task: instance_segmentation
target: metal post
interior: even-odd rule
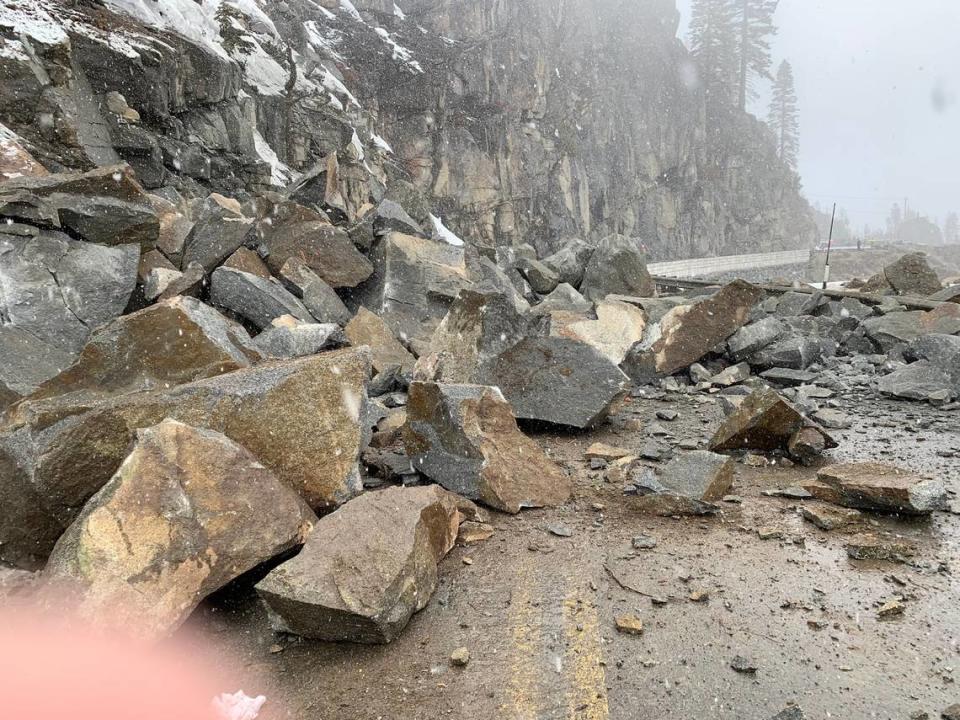
[[[822,289],[826,290],[829,281],[830,271],[830,256],[832,244],[832,238],[836,209],[836,203],[834,203],[831,218],[830,229],[829,229],[827,253],[826,255]]]

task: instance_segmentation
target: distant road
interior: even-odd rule
[[[649,264],[648,269],[651,275],[661,277],[686,278],[703,277],[731,272],[752,270],[764,268],[806,265],[810,257],[810,250],[799,250],[768,253],[762,253],[689,259]]]

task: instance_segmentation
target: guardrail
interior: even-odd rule
[[[799,250],[768,253],[761,253],[703,258],[697,258],[649,264],[647,269],[653,276],[683,278],[700,277],[733,271],[750,270],[759,268],[806,264],[809,259],[809,250]]]

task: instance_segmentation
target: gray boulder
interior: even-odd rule
[[[305,322],[311,322],[313,318],[301,302],[284,288],[280,282],[273,278],[267,279],[232,268],[219,267],[212,274],[210,302],[215,305],[229,310],[246,319],[259,328],[265,328],[275,319],[284,315],[290,315]]]
[[[482,383],[499,387],[519,419],[537,420],[580,428],[592,427],[604,419],[614,404],[625,395],[629,385],[628,377],[596,348],[583,342],[557,337],[534,337],[525,339],[498,355]]]
[[[585,269],[594,251],[593,247],[579,239],[570,239],[556,252],[546,257],[541,262],[556,273],[561,283],[565,283],[575,288],[579,286],[584,275]]]
[[[773,317],[768,317],[745,326],[741,328],[731,336],[727,342],[729,356],[736,362],[743,360],[777,341],[785,332],[786,328],[781,321]]]
[[[280,359],[296,358],[315,354],[327,350],[345,345],[347,340],[342,329],[337,324],[321,324],[300,322],[289,316],[284,316],[273,321],[273,323],[253,340],[252,344],[265,358]]]
[[[190,262],[197,262],[208,272],[212,271],[242,246],[253,226],[254,219],[243,215],[240,204],[236,200],[213,193],[204,202],[200,213],[185,240],[183,253],[182,266],[186,267]]]
[[[350,321],[352,315],[335,291],[301,259],[297,257],[291,257],[283,265],[279,273],[279,277],[284,286],[300,300],[317,322],[344,325]]]
[[[586,313],[591,311],[593,307],[592,303],[584,298],[580,293],[569,284],[561,283],[537,305],[530,309],[534,315],[546,315],[556,312]]]
[[[581,293],[589,300],[601,300],[610,294],[644,297],[656,296],[656,286],[647,269],[645,252],[641,249],[641,240],[616,234],[611,234],[601,240],[595,249],[586,267],[580,286]]]
[[[936,399],[947,400],[956,394],[957,390],[955,381],[947,371],[927,360],[921,360],[910,364],[881,378],[878,386],[881,392],[887,395],[904,399],[921,400]]]
[[[560,282],[560,275],[544,263],[534,259],[522,259],[518,265],[520,271],[534,292],[543,295],[548,294],[554,290]]]

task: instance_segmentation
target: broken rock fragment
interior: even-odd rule
[[[798,410],[773,390],[761,389],[746,397],[736,410],[725,419],[711,440],[710,449],[715,451],[750,450],[766,451],[785,450],[794,434],[806,428],[811,428],[823,435],[825,449],[838,446],[836,441],[824,430],[807,418]]]
[[[191,229],[185,240],[182,262],[183,268],[192,262],[197,262],[209,273],[241,247],[252,228],[254,220],[244,215],[239,202],[213,192],[204,202],[198,219]]]
[[[343,326],[350,320],[351,314],[334,290],[307,265],[304,261],[297,257],[290,257],[280,270],[279,277],[287,289],[300,299],[312,316],[320,323],[335,323]]]
[[[601,240],[594,250],[586,266],[579,290],[587,299],[597,301],[611,294],[641,297],[651,297],[656,295],[656,286],[647,269],[645,254],[640,240],[617,234],[611,234]]]
[[[282,316],[272,322],[270,326],[256,337],[251,344],[266,358],[279,359],[303,357],[345,345],[347,341],[342,329],[337,324],[322,324],[302,322],[291,316]]]
[[[272,272],[279,273],[288,260],[295,257],[300,259],[332,288],[355,287],[371,276],[373,267],[368,259],[356,249],[346,232],[323,221],[307,222],[288,222],[275,227],[263,237],[263,243],[268,252],[267,263]]]
[[[846,507],[883,512],[913,514],[928,514],[943,507],[946,501],[946,489],[942,481],[925,478],[896,467],[873,462],[833,464],[818,472],[818,480],[838,490],[837,502]]]
[[[615,364],[619,365],[623,361],[631,347],[642,339],[647,322],[645,313],[641,308],[623,302],[608,299],[597,302],[596,309],[597,320],[582,320],[566,324],[558,335],[583,341],[595,347]]]
[[[65,593],[77,602],[80,615],[111,628],[149,639],[163,637],[177,628],[202,599],[241,574],[302,543],[316,517],[294,490],[278,479],[249,452],[220,433],[167,420],[154,427],[140,430],[128,456],[110,481],[88,503],[57,544],[43,574],[50,593]]]
[[[437,586],[438,563],[455,544],[460,517],[455,496],[437,485],[418,487],[396,487],[362,495],[318,521],[300,554],[273,569],[257,586],[257,592],[267,605],[275,629],[314,639],[366,643],[388,643],[397,637],[414,613],[424,608]]]
[[[556,337],[533,337],[524,339],[499,355],[491,365],[484,383],[499,387],[518,418],[541,421],[581,428],[592,427],[605,418],[614,404],[626,394],[629,384],[627,376],[595,347],[578,341]]]
[[[763,295],[760,289],[741,280],[736,280],[722,288],[711,296],[690,305],[680,305],[668,311],[659,322],[654,339],[648,346],[638,345],[624,361],[624,367],[635,381],[643,382],[673,374],[699,360],[707,353],[725,341],[747,322],[752,307]]]
[[[717,510],[715,503],[728,494],[733,482],[734,463],[731,458],[704,450],[696,450],[679,456],[665,465],[656,485],[640,490],[648,490],[634,501],[633,505],[646,512],[662,515],[671,515],[675,514],[694,515],[708,514]]]
[[[545,455],[538,445],[519,430],[509,405],[497,388],[475,385],[456,385],[416,382],[410,385],[404,443],[415,468],[448,489],[502,511],[516,513],[525,507],[553,506],[565,502],[571,494],[571,482],[558,466]]]

